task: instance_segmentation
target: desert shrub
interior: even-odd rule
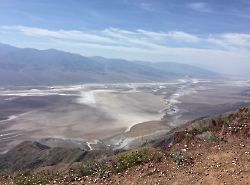
[[[10,172],[5,170],[1,170],[0,172],[0,176],[8,176],[12,173]]]
[[[74,174],[80,177],[84,176],[93,175],[97,176],[102,179],[104,179],[110,177],[111,173],[115,173],[123,171],[131,167],[139,164],[146,163],[152,161],[159,162],[163,159],[164,155],[161,151],[151,150],[147,148],[142,148],[144,149],[137,150],[133,150],[119,153],[108,160],[102,159],[104,160],[98,161],[90,160],[85,162],[79,167],[78,167],[74,170]]]
[[[75,174],[78,176],[84,176],[93,175],[97,175],[101,178],[108,177],[110,173],[106,164],[105,161],[101,161],[89,160],[90,161],[86,161],[83,165],[79,167],[75,170]]]
[[[163,154],[159,152],[154,151],[146,148],[139,150],[134,150],[125,152],[117,155],[117,156],[113,165],[113,168],[115,172],[120,172],[125,170],[133,166],[138,165],[143,163],[147,163],[151,161],[154,161],[159,162],[162,160],[163,156]]]
[[[151,161],[160,162],[164,159],[165,155],[166,154],[162,154],[164,153],[157,151],[159,152],[154,152],[152,155]]]
[[[199,125],[201,126],[198,126],[192,129],[194,130],[191,130],[195,133],[201,133],[209,131],[209,127],[207,125],[205,126]]]
[[[44,185],[48,183],[48,182],[52,180],[53,176],[49,174],[43,173],[35,173],[25,172],[27,173],[19,174],[18,175],[14,177],[13,182],[14,185]]]
[[[207,141],[217,141],[218,140],[218,136],[217,138],[216,136],[213,132],[209,131],[205,132],[201,133],[203,134],[196,135],[196,138]]]
[[[246,115],[247,118],[250,119],[250,111],[248,111]]]
[[[153,170],[148,169],[146,172],[146,175],[144,176],[150,176],[154,174],[156,172]]]
[[[172,151],[170,154],[170,156],[173,160],[174,158],[175,163],[180,166],[180,165],[191,164],[192,162],[192,158],[188,156],[182,152],[178,150],[176,151]]]
[[[220,118],[224,125],[227,126],[233,126],[234,124],[235,114],[225,114],[224,116],[223,114]],[[239,117],[239,119],[237,119],[237,123],[243,123],[245,121],[244,117]]]
[[[227,116],[222,116],[221,119],[224,125],[225,124],[227,126],[229,126],[231,121],[230,117],[226,115]]]

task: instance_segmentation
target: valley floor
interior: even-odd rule
[[[151,135],[161,131],[167,132],[176,127],[194,119],[205,116],[219,114],[242,107],[246,107],[250,105],[250,96],[249,94],[250,84],[248,80],[242,80],[209,81],[207,80],[187,78],[163,83],[135,83],[113,84],[87,84],[68,86],[42,87],[8,87],[0,89],[0,153],[4,153],[21,142],[28,140],[38,140],[50,138],[61,140],[66,140],[75,144],[80,142],[84,144],[96,143],[97,141],[104,142],[108,145],[120,145],[120,147],[131,148],[126,142],[131,141],[133,146],[140,145],[143,139],[148,140],[152,139]],[[91,148],[98,148],[99,145],[91,144]],[[123,135],[117,139],[116,135]],[[57,144],[54,141],[53,146]]]

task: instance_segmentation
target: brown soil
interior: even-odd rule
[[[63,179],[56,181],[52,184],[104,184],[120,184],[124,185],[147,184],[168,184],[173,185],[186,184],[223,185],[221,184],[242,185],[250,184],[250,139],[249,135],[250,127],[250,113],[248,109],[242,109],[237,112],[227,116],[229,119],[223,122],[220,117],[218,120],[211,120],[211,124],[212,128],[210,128],[218,139],[214,141],[208,141],[195,138],[198,133],[190,135],[193,130],[189,133],[185,135],[182,133],[176,133],[175,140],[176,144],[170,148],[161,148],[162,152],[167,154],[171,151],[181,151],[192,158],[192,163],[179,166],[169,157],[165,157],[161,163],[149,163],[133,167],[122,173],[112,175],[109,179],[101,180],[95,176],[85,177],[74,180],[70,182],[73,179],[67,176]]]
[[[194,141],[191,142],[187,145],[183,143],[177,144],[170,150],[177,149],[187,150],[185,153],[193,158],[193,164],[188,164],[183,166],[179,166],[171,159],[167,157],[160,163],[150,163],[134,167],[120,174],[117,174],[106,180],[100,180],[94,176],[81,178],[75,181],[69,182],[73,179],[68,177],[50,184],[73,184],[77,185],[84,184],[117,184],[128,185],[153,184],[151,185],[160,184],[178,185],[181,184],[194,184],[201,185],[199,184],[210,185],[210,184],[217,185],[227,184],[234,185],[245,185],[250,184],[250,139],[242,138],[235,138],[227,142],[220,142]]]

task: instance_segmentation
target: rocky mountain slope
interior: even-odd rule
[[[165,137],[152,143],[135,150],[125,151],[114,151],[112,156],[108,155],[104,155],[100,156],[95,159],[83,160],[83,162],[73,164],[62,172],[52,174],[51,171],[58,172],[61,167],[55,167],[39,168],[32,172],[16,175],[14,180],[12,176],[1,176],[2,183],[10,184],[12,182],[16,184],[117,184],[192,184],[249,184],[250,180],[250,108],[243,108],[234,112],[227,113],[219,116],[204,118],[190,122],[183,126],[174,130]]]
[[[173,63],[158,63],[134,62],[118,59],[108,59],[100,57],[86,57],[79,55],[53,49],[45,50],[39,50],[27,48],[23,49],[14,47],[8,45],[0,44],[0,85],[57,85],[66,84],[89,83],[123,82],[155,82],[181,78],[187,75],[192,77],[203,78],[212,78],[220,76],[213,72],[189,65]]]

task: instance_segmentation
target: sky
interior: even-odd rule
[[[23,48],[27,47],[31,48],[44,49],[53,48],[80,54],[86,56],[101,56],[109,58],[119,58],[138,61],[165,62],[175,62],[191,64],[221,72],[226,74],[245,75],[250,77],[250,0],[206,0],[202,1],[188,0],[0,0],[0,42]]]

